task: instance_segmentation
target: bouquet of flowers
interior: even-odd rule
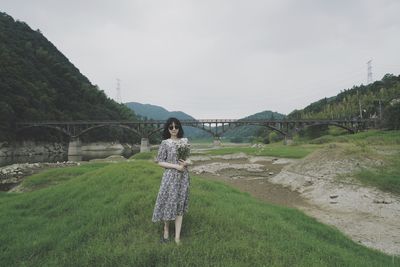
[[[177,143],[176,141],[177,154],[178,160],[185,160],[189,157],[190,153],[190,145],[188,142],[187,138],[181,138]]]

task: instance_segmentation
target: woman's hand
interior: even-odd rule
[[[187,162],[181,159],[180,161],[179,159],[179,163],[176,165],[176,169],[179,171],[183,171],[186,167],[188,164]]]
[[[179,162],[179,164],[184,166],[185,167],[189,165],[190,164],[186,161],[182,159],[180,159]]]
[[[184,167],[183,165],[179,163],[178,165],[177,163],[175,169],[179,171],[183,171],[185,169],[185,165]]]

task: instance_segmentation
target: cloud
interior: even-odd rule
[[[201,1],[76,1],[30,1],[10,0],[3,4],[3,10],[15,18],[25,21],[34,29],[39,28],[93,83],[99,85],[111,98],[116,96],[116,78],[121,79],[121,94],[124,102],[134,101],[159,105],[171,110],[182,110],[197,118],[240,118],[266,109],[286,113],[300,108],[323,97],[335,95],[341,90],[366,81],[366,61],[372,58],[374,75],[378,80],[387,72],[398,74],[400,56],[397,50],[400,45],[399,29],[400,21],[398,14],[400,2],[394,0],[380,1],[369,0],[335,1],[296,1],[292,0],[274,1],[205,0]]]

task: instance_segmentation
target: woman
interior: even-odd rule
[[[180,235],[183,217],[183,214],[188,211],[189,191],[189,174],[187,169],[188,161],[182,159],[178,159],[177,150],[178,142],[182,143],[187,143],[187,139],[183,137],[184,133],[180,121],[175,118],[169,118],[164,125],[163,136],[163,140],[161,143],[156,160],[159,166],[165,168],[155,206],[152,219],[153,222],[164,221],[164,231],[161,240],[164,243],[169,241],[169,222],[175,220],[175,240],[176,244],[180,245]]]

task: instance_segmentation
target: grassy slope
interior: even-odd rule
[[[382,156],[384,164],[385,165],[374,168],[363,170],[355,175],[360,181],[368,185],[375,186],[382,190],[400,195],[400,131],[371,131],[363,133],[351,137],[357,145],[363,148],[371,146],[381,146],[385,147],[388,154]]]
[[[3,266],[155,266],[159,265],[176,266],[337,266],[391,266],[393,258],[354,243],[336,230],[319,223],[296,210],[266,204],[223,184],[192,177],[190,211],[185,217],[182,232],[183,246],[177,248],[174,244],[162,245],[158,243],[161,232],[161,225],[151,223],[151,217],[162,171],[159,167],[150,162],[138,160],[129,163],[103,164],[89,164],[78,167],[50,170],[26,179],[24,185],[34,191],[19,194],[15,193],[0,193],[0,246],[1,252],[0,261]],[[399,259],[395,258],[395,263],[399,265]]]
[[[347,153],[360,159],[364,157],[373,158],[380,161],[384,164],[378,167],[365,169],[359,172],[354,174],[354,177],[367,185],[374,186],[382,190],[400,195],[400,131],[382,131],[372,130],[355,134],[347,134],[342,129],[334,128],[329,130],[330,134],[312,140],[305,138],[295,137],[295,145],[285,146],[280,142],[267,145],[263,148],[243,147],[228,147],[210,151],[209,154],[216,155],[229,154],[243,152],[250,155],[295,158],[302,158],[314,151],[327,145],[337,143],[346,144]],[[383,153],[376,152],[383,149]]]
[[[384,191],[390,192],[395,194],[400,195],[400,131],[372,131],[358,133],[353,135],[341,135],[337,136],[329,135],[325,136],[309,141],[310,143],[319,144],[333,143],[335,142],[348,144],[348,152],[353,154],[356,157],[366,157],[379,159],[384,164],[378,167],[365,169],[359,172],[354,174],[354,177],[367,185],[374,186]]]
[[[319,147],[316,145],[305,144],[299,145],[287,146],[280,143],[275,143],[273,144],[269,144],[262,148],[252,147],[229,147],[217,149],[209,151],[209,155],[216,155],[231,154],[236,153],[243,152],[250,155],[263,156],[283,157],[290,158],[301,158],[306,156],[313,151]]]

